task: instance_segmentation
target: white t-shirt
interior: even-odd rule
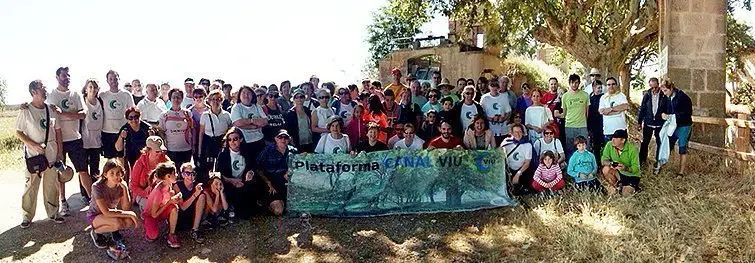
[[[341,139],[336,139],[331,136],[333,135],[329,133],[321,137],[316,147],[315,152],[318,153],[349,153],[350,149],[349,138],[345,133]]]
[[[553,116],[551,111],[547,107],[543,106],[536,106],[532,105],[526,109],[525,113],[524,120],[525,125],[530,125],[538,127],[543,128],[542,126],[549,121],[553,120]],[[535,137],[540,138],[542,137],[542,133],[538,133],[533,130],[530,130],[529,133],[535,135]]]
[[[460,118],[463,130],[467,129],[471,123],[471,122],[474,117],[474,116],[478,114],[476,105],[474,104],[468,105],[461,102],[462,103],[461,110],[461,114]]]
[[[423,149],[424,141],[420,138],[418,138],[415,134],[415,137],[410,145],[406,145],[406,139],[402,139],[395,143],[394,148],[401,149],[414,149],[419,150]]]
[[[246,106],[241,103],[236,103],[231,110],[231,120],[236,121],[241,119],[252,118],[262,118],[267,119],[267,116],[259,105],[253,104],[250,106]],[[264,136],[261,127],[257,129],[241,129],[246,143],[255,142],[263,139]]]
[[[231,115],[227,111],[223,110],[217,115],[213,113],[209,110],[208,110],[201,114],[200,121],[200,126],[203,124],[205,128],[203,132],[206,135],[213,137],[221,136],[232,126]],[[214,133],[212,128],[214,125]],[[211,125],[210,120],[213,120]]]
[[[232,177],[237,179],[242,178],[242,174],[246,165],[245,159],[243,155],[239,152],[235,152],[231,150],[229,152],[231,164]]]
[[[103,132],[114,134],[119,133],[120,130],[127,122],[125,115],[126,110],[131,107],[135,106],[131,94],[125,91],[121,90],[115,93],[111,92],[110,89],[99,93],[99,95],[104,104],[104,114],[105,120],[103,126]]]
[[[137,108],[141,111],[141,119],[148,122],[158,122],[161,115],[168,110],[165,104],[161,99],[157,99],[153,102],[148,99],[146,97],[137,104]]]
[[[192,150],[190,139],[191,132],[189,129],[189,124],[186,120],[186,114],[190,114],[188,110],[184,109],[180,109],[179,111],[170,110],[162,114],[158,122],[158,126],[162,128],[165,132],[166,136],[165,140],[168,151],[177,152],[188,151]]]
[[[627,126],[625,112],[621,112],[621,113],[609,116],[607,115],[603,115],[603,130],[605,135],[612,135],[616,130],[621,129],[627,129]],[[628,103],[628,102],[624,94],[620,92],[616,92],[618,93],[612,95],[605,93],[600,99],[599,108],[600,110],[609,108]]]
[[[334,115],[335,114],[332,109],[328,108],[326,108],[318,107],[314,109],[312,113],[317,115],[318,119],[317,127],[326,129],[327,128],[327,124],[328,118]]]
[[[500,115],[502,116],[511,112],[511,108],[508,99],[508,95],[505,93],[500,93],[496,96],[492,96],[489,92],[481,97],[480,103],[484,110],[486,115],[490,119],[496,115]],[[500,136],[504,135],[508,133],[508,127],[507,122],[501,123],[494,123],[490,122],[490,128],[494,135],[495,136]]]
[[[95,100],[96,105],[92,105],[85,101],[86,113],[86,117],[84,120],[84,127],[82,135],[83,145],[85,149],[94,149],[101,148],[102,144],[101,137],[104,119],[103,118],[103,108],[100,104],[98,100]]]
[[[513,170],[519,170],[522,166],[526,160],[532,160],[532,145],[529,143],[522,144],[514,150],[517,144],[511,144],[504,146],[507,156],[506,161],[509,168]],[[513,149],[513,153],[509,154]],[[506,142],[504,140],[504,145]]]
[[[70,90],[63,92],[56,89],[50,91],[47,98],[46,103],[58,106],[63,112],[76,113],[84,109],[82,105],[82,98],[77,92]],[[79,131],[80,125],[80,120],[67,117],[61,115],[58,120],[61,128],[62,138],[62,142],[67,142],[77,140],[81,138],[81,135]]]
[[[47,117],[45,108],[39,109],[29,104],[28,108],[20,110],[16,123],[16,130],[22,132],[31,139],[31,140],[40,144],[45,144],[45,155],[50,163],[56,161],[57,149],[55,130],[61,128],[58,122],[58,115],[50,106],[49,111],[49,117],[52,124],[48,130],[48,136],[47,143],[43,142],[45,138],[45,130],[48,125],[46,118]],[[26,157],[31,157],[42,154],[24,146],[26,153]]]
[[[349,103],[345,104],[339,102],[340,105],[339,112],[335,113],[338,115],[342,118],[344,119],[344,123],[348,123],[351,120],[353,112],[354,107]]]
[[[540,138],[533,144],[535,151],[539,154],[537,155],[542,155],[544,152],[549,151],[559,155],[563,155],[564,154],[564,150],[563,146],[561,142],[558,138],[554,138],[551,142],[552,143],[546,143],[544,138]]]

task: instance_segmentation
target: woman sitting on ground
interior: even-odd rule
[[[123,166],[115,159],[110,159],[104,164],[102,176],[92,185],[92,196],[87,213],[87,220],[92,227],[90,233],[95,245],[99,248],[106,248],[110,243],[105,234],[110,233],[113,242],[120,242],[124,239],[119,230],[132,227],[136,228],[139,224],[139,219],[133,211],[130,211],[132,202],[128,193],[128,188],[123,181],[125,170]]]
[[[241,146],[244,142],[244,138],[240,129],[236,127],[231,127],[226,134],[224,141],[226,146],[218,156],[216,164],[216,170],[222,177],[225,193],[227,195],[230,207],[233,207],[235,213],[229,213],[229,217],[233,218],[248,219],[251,217],[256,200],[255,199],[252,182],[254,175],[252,168],[254,161],[250,159],[247,154],[243,154],[241,150]]]

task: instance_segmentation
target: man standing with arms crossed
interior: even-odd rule
[[[586,122],[589,103],[589,95],[580,88],[580,77],[575,74],[569,76],[569,82],[570,90],[562,96],[562,106],[564,110],[565,120],[566,149],[567,159],[569,159],[571,155],[575,150],[574,139],[578,136],[588,137],[587,126],[587,122]]]
[[[115,143],[118,138],[121,127],[127,123],[125,116],[126,109],[135,106],[131,94],[118,88],[119,80],[119,74],[115,71],[111,70],[107,72],[106,77],[110,89],[105,91],[100,92],[100,97],[104,105],[104,117],[102,133],[103,156],[108,159],[111,158],[118,158],[123,164],[123,151],[117,151],[115,148]],[[127,176],[124,180],[128,181]]]
[[[84,110],[81,96],[78,92],[69,90],[70,76],[68,67],[61,67],[56,70],[56,77],[58,84],[57,88],[51,91],[47,98],[46,103],[52,105],[59,117],[58,122],[61,128],[62,146],[62,155],[58,157],[65,162],[67,155],[79,175],[80,182],[86,192],[86,196],[91,196],[91,189],[92,181],[88,173],[86,164],[82,137],[80,131],[80,123],[82,119],[86,117]],[[60,215],[65,216],[70,216],[69,206],[66,200],[65,189],[64,183],[59,183],[59,195],[61,206],[60,211]],[[86,204],[90,200],[84,200]]]

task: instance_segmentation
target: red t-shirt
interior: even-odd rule
[[[438,136],[430,142],[428,146],[433,146],[434,148],[445,149],[452,149],[459,145],[464,145],[462,144],[462,140],[455,136],[451,136],[451,137],[448,142],[443,141],[442,136]]]
[[[549,108],[551,111],[552,113],[554,106],[555,108],[555,101],[554,101],[557,96],[557,94],[548,92],[546,93],[544,93],[541,98],[541,103]]]

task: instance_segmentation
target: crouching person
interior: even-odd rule
[[[275,139],[275,143],[266,146],[262,153],[257,157],[257,164],[261,167],[261,179],[260,183],[263,183],[259,191],[264,198],[261,197],[260,200],[268,204],[268,208],[274,215],[278,216],[283,214],[285,210],[285,204],[287,196],[288,170],[288,159],[290,155],[296,153],[296,148],[289,146],[290,140],[290,136],[286,130],[280,130]]]
[[[628,135],[626,130],[617,130],[613,135],[611,141],[605,145],[601,155],[602,166],[601,176],[605,182],[604,187],[609,195],[613,195],[620,191],[622,195],[631,195],[638,189],[640,178],[640,174],[639,155],[637,147],[630,142],[627,141]]]
[[[106,248],[112,245],[119,245],[123,246],[123,236],[118,232],[122,229],[139,227],[139,219],[135,213],[130,210],[132,202],[129,196],[127,187],[123,180],[125,169],[118,160],[114,158],[108,160],[104,165],[102,175],[92,186],[92,193],[89,206],[87,213],[87,221],[92,227],[90,234],[95,245],[99,248]]]
[[[181,194],[182,200],[178,205],[180,209],[178,216],[178,221],[179,229],[183,230],[191,226],[190,236],[195,242],[201,244],[205,242],[199,228],[204,214],[204,210],[206,203],[206,197],[203,192],[201,183],[196,183],[196,173],[194,165],[191,163],[184,163],[181,167],[181,176],[182,180],[173,185],[173,191]]]
[[[150,176],[155,182],[150,193],[145,207],[142,212],[142,216],[144,223],[145,234],[147,241],[151,242],[157,239],[159,232],[158,223],[168,220],[169,230],[167,241],[168,245],[172,248],[180,248],[181,245],[175,233],[178,217],[178,204],[182,202],[181,193],[173,190],[172,185],[177,181],[175,165],[171,161],[158,164],[156,168],[152,171]]]
[[[224,226],[232,222],[228,216],[229,206],[224,190],[224,186],[221,178],[218,173],[211,173],[207,183],[209,187],[204,188],[206,199],[205,213],[208,220],[214,224]]]

